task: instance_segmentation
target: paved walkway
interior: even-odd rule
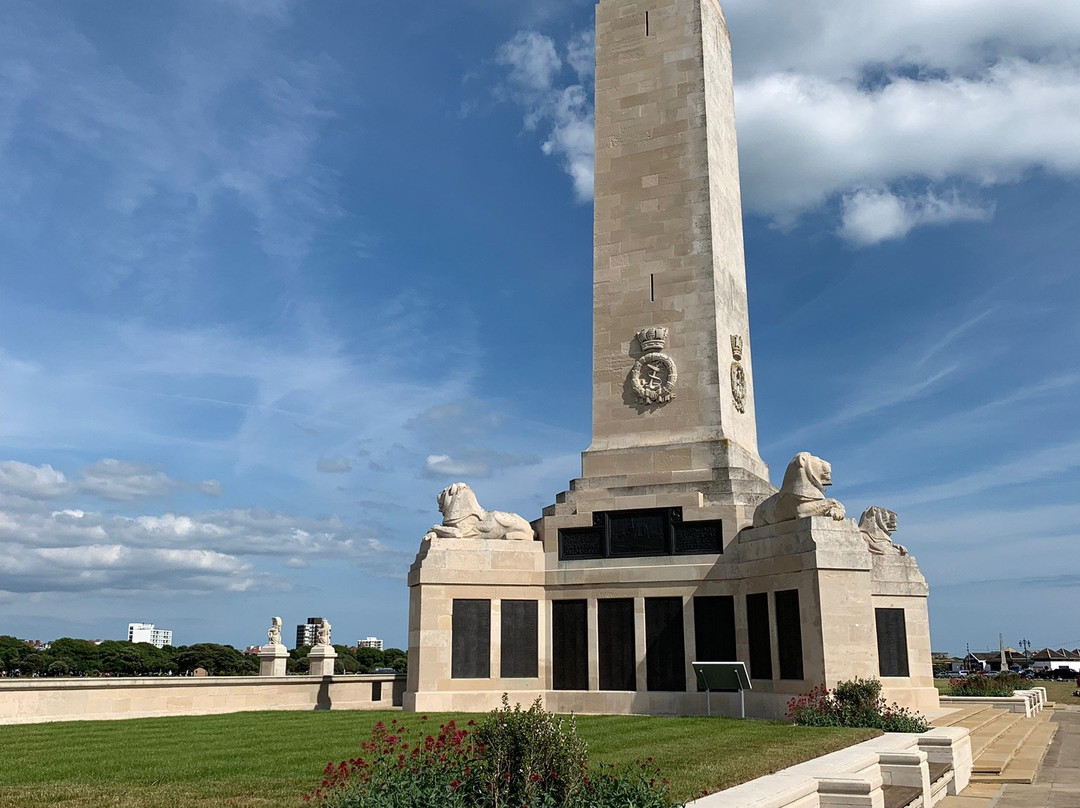
[[[1067,710],[1057,710],[1051,720],[1058,722],[1060,726],[1037,774],[1032,785],[1009,784],[1004,786],[994,808],[1080,808],[1080,710],[1074,708]]]

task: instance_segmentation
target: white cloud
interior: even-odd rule
[[[838,233],[856,246],[866,246],[903,237],[915,227],[924,224],[943,224],[960,221],[986,221],[993,217],[993,206],[967,202],[954,195],[950,198],[940,198],[932,193],[913,198],[905,198],[885,189],[860,189],[842,198],[842,220]]]
[[[121,590],[146,591],[160,585],[180,592],[245,591],[268,576],[257,569],[257,559],[286,558],[285,567],[300,569],[317,559],[363,564],[375,574],[399,573],[406,555],[390,548],[370,533],[333,518],[305,518],[267,511],[237,509],[189,515],[172,513],[127,517],[70,509],[55,511],[39,510],[0,512],[0,591],[28,593],[32,592]]]
[[[544,93],[551,89],[555,76],[562,67],[562,62],[557,53],[554,42],[551,38],[532,31],[519,31],[512,39],[498,48],[495,61],[510,68],[509,81],[519,89],[529,93]]]
[[[725,5],[736,61],[736,104],[745,210],[770,218],[783,228],[793,225],[805,214],[840,203],[839,235],[858,247],[902,237],[918,226],[991,219],[994,207],[985,195],[993,186],[1017,181],[1036,169],[1074,178],[1080,171],[1080,32],[1080,6],[1049,0],[1033,0],[1021,10],[1003,0],[945,0],[933,3],[896,4],[878,0],[729,0]],[[592,194],[592,134],[590,33],[572,36],[566,48],[566,60],[574,69],[581,84],[560,85],[558,49],[551,39],[535,32],[520,32],[499,51],[499,63],[510,66],[510,95],[526,109],[526,127],[545,127],[541,148],[557,159],[572,180],[576,198],[585,202]]]
[[[352,467],[348,460],[343,457],[322,457],[317,460],[316,470],[323,473],[344,473],[350,471]]]
[[[147,466],[106,458],[85,469],[79,487],[85,492],[108,500],[127,501],[142,498],[163,496],[178,484],[165,473]]]
[[[37,466],[11,460],[0,463],[0,491],[37,499],[46,499],[55,497],[68,491],[70,486],[65,475],[48,464]]]
[[[567,61],[574,70],[580,81],[584,82],[591,79],[595,73],[595,44],[594,33],[591,29],[575,34],[569,41],[566,48],[567,54]]]
[[[557,159],[572,181],[575,197],[580,202],[590,202],[593,194],[593,165],[594,153],[592,92],[584,83],[563,83],[558,80],[563,63],[551,38],[532,31],[521,31],[497,50],[496,62],[510,68],[506,84],[499,87],[497,94],[518,103],[525,111],[524,125],[527,131],[540,130],[545,133],[541,148],[544,153]],[[592,72],[591,32],[573,36],[567,46],[567,61],[575,73],[578,82],[591,82]]]
[[[224,489],[220,481],[212,479],[208,479],[194,484],[194,489],[209,496],[217,497],[222,495]]]
[[[80,202],[64,215],[66,235],[85,253],[85,266],[104,269],[96,279],[104,293],[130,278],[152,295],[185,291],[201,253],[198,246],[208,228],[214,227],[219,206],[239,204],[255,218],[259,244],[268,255],[290,265],[305,256],[320,227],[339,218],[334,175],[316,160],[317,143],[330,117],[327,107],[337,67],[325,58],[311,62],[287,58],[276,45],[274,33],[289,22],[281,3],[230,2],[182,9],[174,24],[157,32],[154,89],[127,76],[64,12],[26,3],[11,7],[0,22],[0,77],[0,110],[0,149],[6,168],[2,208],[6,219],[38,228],[26,215],[21,199],[43,185]],[[104,168],[103,173],[68,177],[58,166],[72,164]],[[243,96],[246,116],[221,114]],[[256,4],[269,13],[254,21],[248,13]]]
[[[593,196],[594,148],[594,131],[592,106],[585,89],[578,84],[564,89],[554,97],[550,107],[551,131],[541,148],[545,154],[557,156],[565,172],[571,177],[576,199],[580,202],[590,202]]]
[[[1036,167],[1071,175],[1080,172],[1080,151],[1073,146],[1080,138],[1080,65],[1035,63],[1013,60],[995,65],[976,78],[958,77],[918,80],[899,77],[877,90],[867,90],[850,81],[833,81],[803,74],[772,74],[737,87],[741,167],[747,209],[788,223],[840,193],[854,194],[863,189],[881,189],[910,178],[924,178],[942,183],[964,181],[985,186],[1014,181]],[[925,209],[925,218],[914,223],[941,221],[939,204],[925,194],[898,200],[902,209]],[[986,207],[954,204],[952,209],[971,212]]]
[[[539,459],[531,455],[517,455],[485,449],[467,449],[454,456],[442,454],[427,456],[421,474],[426,477],[433,478],[459,477],[464,478],[490,478],[496,471],[512,467],[539,464]]]
[[[1074,51],[1080,36],[1080,6],[1058,0],[1026,0],[1022,6],[1008,0],[921,0],[899,3],[888,0],[726,0],[723,5],[732,36],[737,75],[752,78],[768,73],[794,71],[831,78],[857,78],[869,65],[891,70],[904,65],[928,66],[956,74],[975,74],[994,61],[1013,55],[1044,54],[1051,57]]]

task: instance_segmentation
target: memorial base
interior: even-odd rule
[[[260,676],[267,676],[280,677],[286,675],[286,665],[289,654],[284,645],[276,644],[272,645],[265,645],[260,648],[258,655],[260,662]]]
[[[332,676],[334,673],[334,666],[337,654],[332,646],[320,646],[318,645],[311,648],[309,655],[309,675],[316,676]]]

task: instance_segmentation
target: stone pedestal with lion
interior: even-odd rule
[[[404,708],[425,711],[482,711],[496,707],[503,692],[524,704],[542,695],[549,709],[586,713],[705,714],[706,708],[691,662],[718,660],[744,661],[753,685],[745,700],[747,715],[782,719],[789,699],[820,684],[829,687],[854,677],[881,678],[886,699],[921,710],[939,705],[932,679],[926,584],[913,557],[890,540],[897,516],[881,507],[868,508],[858,526],[841,503],[824,495],[833,471],[828,463],[802,452],[789,464],[782,487],[743,512],[741,524],[729,505],[716,504],[658,484],[628,504],[617,500],[588,510],[579,501],[574,514],[550,513],[533,523],[535,540],[521,538],[521,516],[485,512],[468,486],[454,483],[437,497],[447,525],[434,527],[425,537],[410,572],[409,676]],[[714,693],[713,710],[738,712],[738,697]]]

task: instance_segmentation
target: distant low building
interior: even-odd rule
[[[160,648],[173,645],[173,632],[169,630],[157,629],[154,624],[146,623],[128,623],[128,641],[134,643],[148,643]]]
[[[383,650],[383,642],[381,639],[374,637],[367,637],[358,641],[357,646],[359,648],[370,648],[381,651]]]
[[[1031,666],[1036,669],[1055,670],[1061,668],[1080,669],[1080,649],[1069,650],[1064,648],[1056,649],[1045,648],[1031,655]]]

